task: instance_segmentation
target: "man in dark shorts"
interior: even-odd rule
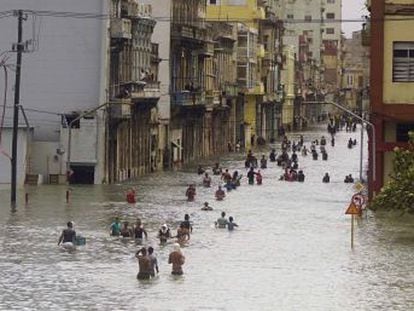
[[[140,248],[142,249],[138,250],[135,256],[138,260],[139,272],[137,276],[138,281],[139,280],[148,280],[151,278],[152,266],[151,260],[147,254],[147,250],[144,248]]]
[[[74,229],[73,231],[73,224],[70,220],[67,224],[67,228],[63,230],[60,237],[59,236],[58,246],[62,243],[66,243],[68,242],[75,243],[76,237],[76,233]]]
[[[180,227],[181,227],[188,230],[189,233],[192,233],[193,229],[193,228],[190,222],[190,216],[187,214],[185,214],[184,221],[181,222]]]

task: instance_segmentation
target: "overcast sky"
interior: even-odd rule
[[[365,3],[365,0],[342,0],[343,14],[342,18],[345,19],[360,19],[363,15],[367,15],[368,12],[366,11],[364,3]],[[357,23],[353,22],[355,23],[343,23],[342,27],[344,34],[345,32],[346,37],[351,37],[352,33],[352,31],[360,30],[362,28],[361,23]]]

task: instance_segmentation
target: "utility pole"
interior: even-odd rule
[[[22,54],[24,50],[24,47],[22,39],[23,35],[23,22],[24,18],[23,14],[23,10],[19,10],[15,13],[18,18],[18,31],[17,52],[16,72],[15,81],[14,105],[13,124],[12,148],[11,171],[11,201],[12,209],[16,208],[16,199],[17,177],[17,149],[18,131],[19,113],[20,91],[21,69],[22,58]]]

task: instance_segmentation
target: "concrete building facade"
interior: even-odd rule
[[[336,93],[340,87],[341,83],[341,71],[342,65],[341,61],[342,49],[342,31],[341,27],[342,13],[342,0],[324,0],[322,4],[322,43],[321,47],[322,51],[322,61],[323,83],[324,81],[323,88],[325,93]]]
[[[343,39],[343,59],[342,80],[342,84],[341,88],[344,96],[344,104],[350,109],[357,111],[368,111],[368,104],[369,76],[369,70],[370,66],[369,61],[369,49],[362,44],[362,38],[361,31],[357,31],[352,33],[352,38]]]
[[[371,179],[369,185],[370,194],[375,195],[387,181],[392,170],[393,148],[398,147],[408,147],[408,132],[414,130],[414,76],[412,68],[414,61],[414,36],[413,32],[414,26],[414,3],[410,0],[388,0],[384,1],[368,1],[368,7],[371,13],[372,22],[370,26],[371,64],[370,86],[371,104],[371,119],[375,126],[375,142],[370,134],[370,150],[375,143],[375,167],[373,166],[374,160],[370,158],[370,170],[374,170],[376,177],[375,181]]]
[[[108,182],[115,182],[133,179],[143,174],[153,172],[159,169],[159,164],[162,160],[163,153],[159,146],[159,136],[157,104],[160,97],[160,84],[158,80],[158,46],[151,41],[154,28],[156,23],[152,16],[152,9],[150,5],[140,3],[134,0],[112,0],[111,15],[111,59],[110,82],[110,112],[108,120],[108,150],[107,154],[108,164]]]

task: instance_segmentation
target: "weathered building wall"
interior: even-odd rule
[[[60,143],[61,117],[57,114],[69,114],[75,111],[84,111],[98,106],[106,102],[106,93],[107,85],[106,80],[108,41],[107,25],[108,21],[94,18],[88,19],[76,19],[65,17],[52,17],[46,16],[34,18],[32,14],[28,14],[28,19],[23,24],[23,40],[34,39],[33,45],[29,46],[31,53],[24,53],[23,57],[20,105],[26,108],[30,108],[26,111],[30,124],[34,129],[34,141],[47,141]],[[107,1],[95,0],[86,1],[80,0],[67,1],[63,0],[48,0],[40,1],[22,0],[17,3],[13,0],[2,0],[0,4],[0,11],[20,9],[51,11],[68,11],[98,14],[107,14]],[[17,19],[13,17],[0,19],[0,27],[2,34],[0,38],[0,51],[10,50],[17,37]],[[97,173],[94,183],[100,183],[104,166],[104,156],[100,147],[96,167]],[[13,83],[9,80],[9,98],[13,98]],[[46,155],[52,159],[56,153],[52,151]],[[12,109],[7,111],[7,117],[11,117]],[[12,53],[10,62],[14,63],[15,57]],[[3,85],[3,76],[0,74],[0,85]],[[33,174],[45,172],[34,169]],[[37,112],[29,111],[36,108]]]

